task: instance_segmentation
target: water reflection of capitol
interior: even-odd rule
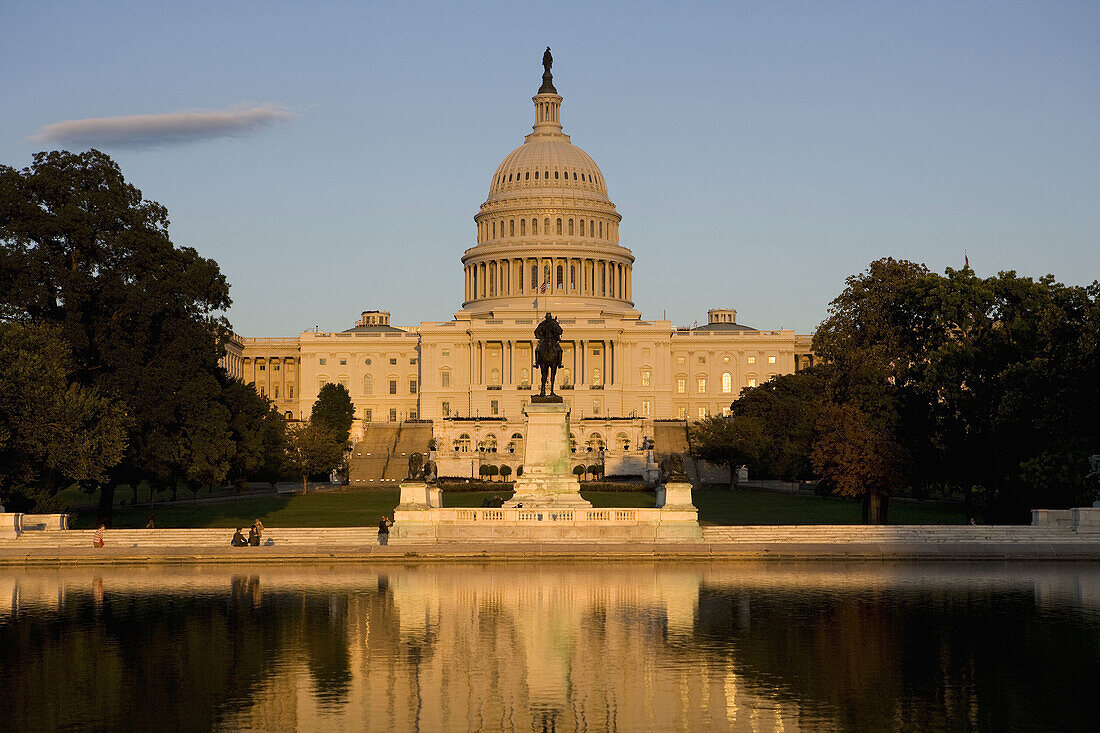
[[[988,566],[932,565],[905,568],[859,565],[683,565],[633,564],[432,565],[391,569],[346,567],[255,569],[245,572],[214,568],[29,571],[0,580],[0,594],[11,601],[0,608],[0,625],[31,615],[86,618],[106,603],[133,609],[135,599],[172,596],[194,607],[195,627],[181,631],[182,638],[202,638],[208,616],[221,614],[227,626],[258,625],[250,639],[267,638],[262,671],[241,695],[225,704],[215,728],[263,730],[730,730],[734,731],[867,730],[899,720],[905,696],[944,701],[947,717],[914,718],[918,726],[973,719],[986,706],[972,680],[945,669],[932,680],[907,679],[905,641],[898,632],[909,620],[896,615],[915,593],[949,600],[987,597],[996,605],[1015,598],[1020,613],[1067,606],[1100,609],[1100,570],[1043,566],[990,570]],[[957,619],[950,614],[931,620],[933,628],[949,629]],[[155,619],[126,619],[127,626],[156,625]],[[240,648],[225,649],[225,659],[238,659]],[[937,685],[950,689],[946,702]],[[1020,616],[1021,627],[1034,620]]]

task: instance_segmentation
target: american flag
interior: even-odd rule
[[[549,282],[544,282],[540,285],[539,290],[540,294],[545,293],[548,291],[549,287]]]

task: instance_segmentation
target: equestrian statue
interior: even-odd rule
[[[550,391],[550,396],[555,397],[554,388],[554,382],[558,368],[562,367],[563,350],[560,344],[562,329],[551,313],[547,312],[544,318],[535,329],[534,334],[538,342],[535,354],[535,363],[541,373],[541,382],[540,397],[547,397],[547,382],[549,377]]]

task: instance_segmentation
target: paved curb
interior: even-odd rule
[[[0,566],[145,565],[202,563],[235,565],[244,564],[323,562],[405,563],[431,561],[526,561],[687,560],[827,560],[898,561],[902,560],[985,561],[1100,561],[1100,540],[1021,543],[938,542],[934,543],[718,543],[516,543],[394,544],[384,547],[373,544],[312,545],[234,548],[219,546],[157,547],[52,548],[0,546]]]

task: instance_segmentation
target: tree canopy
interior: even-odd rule
[[[342,384],[327,383],[322,386],[312,407],[311,420],[332,432],[340,442],[345,443],[349,440],[351,427],[354,416],[354,407],[348,389]]]
[[[0,323],[0,502],[9,511],[44,511],[54,507],[52,500],[58,490],[71,483],[94,486],[104,481],[109,470],[121,460],[126,446],[127,417],[118,404],[100,395],[94,387],[87,387],[71,382],[72,361],[68,347],[55,326]]]
[[[0,321],[55,326],[71,353],[70,381],[118,404],[128,417],[124,456],[111,470],[101,492],[100,517],[109,521],[115,483],[145,480],[159,486],[173,486],[180,480],[208,485],[223,481],[230,472],[237,448],[223,391],[226,381],[218,364],[230,326],[221,314],[230,304],[228,284],[214,261],[200,257],[194,249],[174,245],[168,235],[168,212],[161,204],[143,199],[141,191],[126,182],[118,166],[103,152],[92,150],[81,153],[58,151],[35,154],[32,165],[21,170],[0,165]]]

